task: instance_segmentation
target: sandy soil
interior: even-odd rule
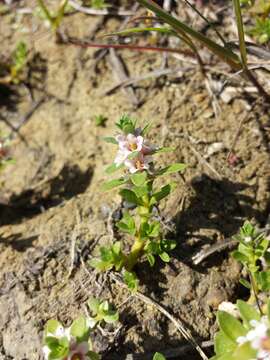
[[[212,100],[208,93],[204,78],[196,66],[170,57],[169,66],[182,68],[177,75],[142,81],[132,87],[140,106],[134,106],[126,93],[119,89],[108,95],[104,94],[116,82],[109,54],[99,60],[100,51],[56,44],[39,19],[32,21],[28,15],[18,19],[13,13],[1,17],[1,53],[10,52],[18,40],[23,38],[31,50],[28,79],[34,101],[23,85],[0,89],[1,98],[0,103],[1,115],[15,126],[33,106],[33,101],[41,103],[20,129],[19,134],[14,133],[10,151],[16,162],[1,173],[0,284],[0,359],[32,360],[41,359],[42,330],[46,320],[55,317],[67,324],[82,311],[84,302],[92,295],[111,300],[120,310],[121,329],[116,335],[109,328],[106,336],[96,333],[94,339],[95,348],[103,354],[104,359],[126,359],[127,354],[144,354],[172,349],[185,343],[171,322],[157,311],[134,297],[104,275],[96,274],[87,264],[88,257],[97,252],[99,246],[112,240],[108,229],[115,229],[115,237],[120,237],[114,226],[122,211],[120,198],[115,192],[103,194],[99,192],[99,185],[106,177],[103,169],[113,160],[113,149],[101,139],[115,132],[114,124],[123,113],[128,113],[144,122],[153,121],[151,137],[155,143],[176,147],[176,151],[161,158],[161,162],[180,161],[189,165],[183,176],[175,176],[178,186],[172,196],[161,205],[161,214],[178,244],[171,263],[165,265],[158,262],[151,271],[144,260],[136,270],[141,281],[140,290],[164,306],[189,329],[197,340],[209,340],[215,331],[215,311],[222,300],[234,300],[242,290],[238,284],[241,268],[228,256],[229,250],[214,254],[198,266],[193,265],[191,257],[205,247],[220,242],[236,233],[245,219],[254,220],[259,226],[264,226],[269,212],[269,111],[256,99],[239,94],[226,104],[218,97],[219,112],[215,117]],[[160,68],[164,60],[162,54],[119,52],[132,78]],[[76,13],[65,18],[63,25],[73,37],[84,38],[99,34],[100,18]],[[120,27],[120,19],[108,18],[102,23],[103,33]],[[95,116],[101,114],[109,118],[104,128],[95,126]],[[227,158],[232,147],[237,159],[236,163],[229,163]],[[223,79],[222,75],[212,74],[212,81],[218,83]],[[181,359],[191,359],[193,353],[185,352]],[[11,130],[2,122],[1,126],[6,133]],[[239,130],[239,136],[234,146],[234,139]],[[128,240],[122,239],[129,246]]]

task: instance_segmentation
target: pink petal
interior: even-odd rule
[[[78,353],[83,354],[87,354],[87,353],[89,350],[89,344],[85,341],[86,342],[82,342],[78,344],[77,349],[76,349]]]

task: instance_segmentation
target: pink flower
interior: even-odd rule
[[[122,135],[118,135],[116,138],[116,139],[118,142],[119,146],[119,150],[131,152],[136,151],[141,151],[142,149],[144,140],[142,136],[136,136],[130,133],[126,136]]]
[[[138,156],[132,159],[129,159],[125,160],[124,164],[128,169],[131,173],[136,173],[134,172],[145,170],[149,170],[150,166],[150,163],[154,161],[153,160],[151,156],[145,156],[141,153],[139,153]]]
[[[156,147],[150,145],[141,135],[135,135],[131,133],[127,135],[119,135],[115,137],[118,143],[119,147],[114,163],[118,166],[124,164],[128,168],[131,173],[133,173],[139,170],[149,169],[149,165],[152,161],[152,158],[148,155],[152,154]],[[129,157],[134,151],[140,153],[135,158],[129,159]],[[135,134],[139,134],[137,131]]]
[[[70,347],[70,352],[66,360],[90,360],[90,359],[87,355],[87,354],[89,351],[89,346],[88,342],[80,342],[82,343],[71,342]]]

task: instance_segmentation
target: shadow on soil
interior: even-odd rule
[[[93,173],[92,168],[84,172],[76,165],[71,166],[65,165],[57,176],[42,184],[39,188],[27,190],[18,195],[12,195],[8,204],[0,204],[1,217],[0,221],[0,225],[12,224],[13,223],[18,223],[25,218],[30,218],[50,208],[61,204],[63,201],[68,200],[81,193],[85,192],[91,181]]]
[[[33,246],[33,242],[37,239],[38,236],[31,236],[27,238],[23,238],[21,233],[17,233],[19,234],[14,234],[6,238],[2,238],[0,235],[0,245],[1,243],[4,244],[6,246],[10,246],[15,250],[19,252],[22,252]]]
[[[260,224],[265,223],[265,211],[256,210],[254,206],[256,199],[241,192],[247,189],[251,186],[244,183],[235,183],[225,179],[221,181],[213,179],[204,174],[198,178],[194,178],[191,182],[194,194],[187,208],[178,214],[174,219],[176,226],[176,233],[175,237],[179,244],[174,252],[175,257],[191,266],[190,258],[193,254],[201,249],[203,245],[215,243],[215,238],[205,235],[203,230],[216,230],[222,234],[224,238],[229,238],[236,234],[246,219],[254,219]],[[214,265],[220,264],[225,257],[215,254]],[[192,245],[187,243],[187,239],[194,239]],[[195,270],[200,270],[198,266]]]

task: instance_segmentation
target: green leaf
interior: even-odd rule
[[[180,163],[176,163],[171,165],[170,165],[162,169],[157,172],[157,176],[162,176],[177,172],[183,171],[187,166],[186,164]]]
[[[162,147],[160,148],[156,150],[155,149],[153,154],[157,154],[164,153],[173,152],[177,149],[176,148],[170,147]]]
[[[228,338],[229,338],[233,341],[236,342],[237,338],[241,336],[245,336],[247,332],[247,328],[246,330],[243,325],[234,317],[226,312],[222,311],[218,311],[217,315],[218,321],[220,328]]]
[[[149,191],[149,189],[147,185],[146,183],[146,185],[138,187],[136,186],[135,185],[132,189],[135,193],[138,198],[142,198],[143,196],[148,195]]]
[[[61,327],[62,327],[61,323],[56,320],[52,319],[48,320],[50,321],[47,321],[45,328],[45,334],[49,333],[51,334],[55,334],[56,330]]]
[[[262,290],[265,291],[266,291],[270,290],[270,270],[266,271],[261,271],[258,275],[258,280]]]
[[[160,224],[159,222],[155,222],[151,224],[150,223],[149,229],[147,235],[150,237],[158,237],[160,234]]]
[[[112,180],[106,182],[101,185],[101,191],[107,191],[112,189],[116,187],[118,187],[126,183],[127,181],[127,180],[123,178],[121,178]]]
[[[139,281],[135,273],[133,272],[125,271],[124,274],[124,281],[128,287],[132,292],[136,292],[137,290]]]
[[[150,266],[154,266],[155,262],[155,257],[151,254],[150,253],[146,255],[148,261],[150,265]]]
[[[117,227],[123,231],[128,233],[132,235],[135,235],[136,233],[136,227],[134,219],[130,216],[128,212],[125,212],[123,218],[117,223]]]
[[[131,175],[130,178],[132,182],[135,186],[139,187],[144,185],[147,179],[147,172],[145,171],[141,172],[139,172]]]
[[[138,205],[143,205],[142,201],[140,200],[132,190],[126,189],[122,189],[121,191],[120,189],[120,194],[124,199],[125,200],[130,203]]]
[[[246,279],[240,278],[239,280],[240,284],[241,284],[248,289],[251,289],[251,285],[250,284]]]
[[[152,126],[152,123],[147,123],[142,130],[141,135],[144,136],[148,133]]]
[[[165,252],[173,250],[177,245],[177,242],[175,240],[169,239],[162,239],[160,242],[160,246],[162,250],[167,251]]]
[[[270,299],[268,299],[267,306],[267,311],[268,321],[270,321]]]
[[[260,319],[260,315],[258,311],[252,306],[241,300],[237,300],[237,306],[239,310],[245,326],[249,329],[250,327],[250,322],[251,320],[255,320],[259,321]]]
[[[167,263],[168,262],[170,261],[170,257],[168,253],[164,252],[163,252],[159,254],[159,256],[162,260],[162,261]]]
[[[107,323],[113,323],[117,321],[118,321],[119,317],[119,315],[117,311],[111,311],[106,315],[104,317],[104,321]]]
[[[118,144],[117,140],[113,137],[104,137],[103,140],[108,143],[112,143],[113,144],[118,145]]]
[[[69,349],[69,343],[67,338],[60,338],[62,339],[57,339],[57,342],[53,343],[50,344],[50,349],[51,351],[48,358],[50,360],[58,360],[64,358],[68,355]]]
[[[79,317],[73,321],[73,322],[70,329],[70,334],[78,339],[82,339],[83,338],[88,334],[89,328],[87,325],[87,322],[85,317],[81,316]]]
[[[224,332],[220,331],[215,335],[214,344],[214,348],[216,355],[222,355],[224,354],[233,352],[234,350],[237,346],[237,344],[228,337],[226,336]]]
[[[150,204],[153,205],[157,203],[167,196],[175,189],[176,185],[176,183],[170,183],[172,184],[168,184],[164,186],[163,186],[159,192],[154,193],[150,201]]]
[[[238,32],[239,45],[242,63],[244,68],[247,68],[247,56],[246,47],[244,30],[242,18],[240,2],[239,0],[233,0],[234,10],[235,13],[237,26]]]
[[[114,163],[112,164],[105,169],[105,173],[107,174],[111,174],[119,170],[124,168],[124,167],[123,163],[122,165],[118,165],[118,166]]]
[[[89,265],[100,271],[106,271],[112,269],[113,265],[112,263],[103,261],[101,259],[97,258],[94,258],[89,261]]]
[[[251,343],[247,342],[236,348],[235,352],[233,354],[232,360],[247,360],[256,359],[257,357],[257,351],[251,348],[250,344]]]
[[[239,251],[237,250],[236,250],[232,252],[232,255],[234,259],[242,263],[243,264],[244,264],[248,263],[249,259],[248,257]]]
[[[93,314],[94,315],[96,315],[98,313],[99,307],[101,303],[98,299],[94,298],[90,298],[87,303],[89,308]]]
[[[160,353],[156,352],[154,355],[153,360],[166,360],[166,358]]]

